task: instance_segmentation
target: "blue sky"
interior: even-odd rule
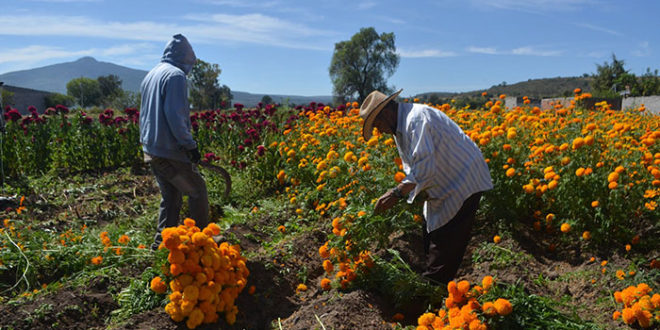
[[[596,72],[596,65],[610,60],[613,53],[625,62],[627,70],[638,75],[643,74],[647,67],[660,70],[660,33],[657,16],[660,12],[660,0],[437,0],[433,1],[357,0],[274,0],[268,1],[244,0],[134,1],[114,0],[0,0],[0,73],[32,68],[74,60],[86,56],[138,69],[148,70],[158,62],[165,45],[173,34],[182,33],[188,37],[199,59],[219,65],[222,70],[219,81],[234,90],[265,94],[330,95],[333,91],[328,69],[336,42],[347,40],[363,27],[374,27],[378,33],[394,32],[401,62],[388,84],[404,89],[403,96],[433,91],[461,92],[486,88],[504,82],[509,84],[529,79],[590,74]]]

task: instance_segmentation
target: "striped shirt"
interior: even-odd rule
[[[430,232],[448,223],[458,212],[465,200],[475,193],[492,189],[493,187],[488,167],[479,148],[462,130],[457,124],[441,111],[421,104],[399,103],[398,110],[398,120],[395,136],[395,140],[406,176],[402,182],[417,184],[409,194],[408,203],[412,203],[418,194],[425,190],[429,197],[424,203],[423,212],[427,224],[425,229]]]

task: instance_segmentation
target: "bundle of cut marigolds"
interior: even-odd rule
[[[479,303],[478,299],[488,291],[494,284],[494,280],[492,276],[486,276],[482,281],[482,286],[476,285],[471,288],[469,281],[461,281],[457,283],[453,281],[448,282],[448,296],[445,301],[446,308],[440,309],[438,313],[425,313],[418,318],[418,325],[417,330],[444,329],[478,329],[483,330],[487,329],[487,325],[480,320],[479,315],[488,318],[498,315],[506,316],[512,312],[513,307],[507,299],[500,298],[492,302]]]
[[[231,246],[225,242],[218,245],[212,237],[220,234],[220,229],[217,224],[212,223],[202,230],[195,226],[195,220],[185,218],[184,225],[167,228],[162,231],[163,242],[159,248],[166,248],[170,251],[168,256],[169,268],[165,272],[165,277],[169,279],[170,301],[164,309],[176,323],[187,318],[186,325],[192,329],[202,324],[215,323],[218,319],[218,313],[224,313],[226,323],[234,324],[238,310],[233,301],[245,287],[249,273],[246,267],[246,259],[240,255],[240,247],[236,245]],[[164,280],[158,276],[151,280],[151,289],[158,293],[167,293],[168,286]]]

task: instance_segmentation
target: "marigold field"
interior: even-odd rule
[[[454,103],[431,105],[454,119],[480,148],[489,166],[495,188],[483,195],[472,237],[456,280],[442,286],[420,277],[424,264],[421,229],[421,203],[400,203],[385,214],[373,215],[375,199],[405,177],[393,138],[376,132],[368,142],[362,138],[358,104],[286,106],[263,105],[247,109],[237,103],[234,109],[194,112],[191,117],[195,137],[206,161],[226,168],[232,176],[232,193],[225,198],[223,177],[201,168],[208,185],[212,224],[201,229],[183,213],[180,226],[165,229],[161,248],[151,251],[160,194],[149,168],[143,163],[138,138],[138,109],[70,109],[60,106],[24,115],[10,108],[4,115],[8,123],[2,138],[2,187],[0,237],[0,329],[64,328],[269,329],[564,329],[660,328],[660,225],[660,116],[649,114],[643,105],[637,109],[611,110],[605,102],[587,110],[582,101],[591,96],[578,90],[570,104],[556,104],[549,111],[530,106],[505,108],[503,95],[483,95],[483,105],[477,109],[457,108]]]

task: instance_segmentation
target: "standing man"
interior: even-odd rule
[[[178,33],[166,46],[160,63],[153,68],[145,77],[141,85],[140,137],[145,161],[149,163],[157,181],[162,195],[157,223],[157,231],[152,248],[156,249],[162,241],[161,232],[164,228],[178,225],[183,195],[187,195],[190,215],[201,229],[208,224],[209,207],[206,185],[196,165],[201,157],[191,132],[190,111],[187,99],[187,75],[191,70],[196,61],[196,56],[187,39]]]
[[[360,116],[364,119],[363,128],[363,138],[368,141],[371,137],[374,126],[382,133],[393,134],[406,176],[397,186],[389,190],[377,200],[374,212],[379,213],[391,208],[400,200],[405,198],[409,204],[421,194],[427,196],[423,206],[424,223],[423,234],[426,259],[426,269],[423,275],[431,280],[445,284],[452,280],[457,272],[470,238],[471,229],[482,193],[493,188],[488,167],[478,146],[464,133],[460,127],[441,111],[422,104],[404,103],[397,103],[396,99],[401,90],[389,96],[375,90],[366,98],[360,111]]]

